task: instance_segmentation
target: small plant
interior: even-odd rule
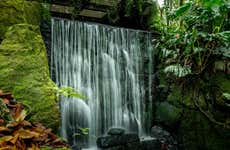
[[[74,136],[85,136],[89,135],[89,128],[83,128],[79,127],[78,130],[80,132],[74,133],[73,137]]]
[[[81,94],[75,91],[76,90],[71,87],[60,87],[62,88],[55,87],[55,91],[57,92],[57,97],[61,96],[62,95],[68,97],[73,97],[81,99],[87,99],[86,96],[84,96]]]

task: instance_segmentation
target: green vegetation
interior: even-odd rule
[[[215,98],[218,96],[219,92],[223,93],[227,89],[229,89],[229,84],[222,88],[220,86],[222,82],[211,82],[207,83],[207,81],[212,81],[212,76],[218,73],[215,67],[215,62],[219,62],[222,61],[222,65],[226,65],[225,60],[229,59],[230,37],[230,31],[226,28],[229,24],[228,15],[230,11],[230,5],[228,2],[222,1],[222,3],[219,1],[211,3],[208,1],[203,3],[193,2],[186,3],[177,9],[169,15],[170,21],[170,25],[165,27],[162,33],[161,42],[163,44],[158,44],[156,48],[160,50],[160,54],[162,63],[161,65],[166,66],[163,71],[170,76],[172,82],[181,87],[183,95],[184,94],[193,92],[191,100],[198,108],[205,107],[200,105],[199,98],[200,96],[207,97],[208,94],[213,100],[206,100],[207,106],[209,106],[216,101]],[[222,124],[227,127],[230,126],[224,122]],[[230,83],[228,79],[225,83],[226,84]],[[219,70],[223,72],[227,70]],[[210,108],[203,108],[208,110]],[[175,77],[173,79],[171,75]]]
[[[161,38],[155,41],[155,47],[158,51],[158,55],[160,60],[158,68],[166,77],[161,84],[170,89],[167,101],[171,104],[184,112],[181,116],[180,121],[179,135],[182,136],[182,140],[185,145],[186,149],[206,149],[213,150],[226,149],[230,144],[224,139],[229,138],[230,123],[229,108],[230,78],[229,79],[230,38],[230,5],[229,1],[223,0],[213,0],[209,1],[205,0],[191,0],[188,2],[175,5],[171,3],[162,8],[163,16],[161,20],[162,27],[157,30],[161,32]]]
[[[155,40],[153,45],[157,52],[157,69],[160,75],[159,84],[159,89],[169,89],[165,98],[159,97],[160,101],[157,102],[155,115],[157,122],[167,126],[179,125],[177,133],[187,150],[205,149],[212,150],[223,150],[230,147],[227,139],[229,139],[230,121],[229,111],[230,107],[230,70],[229,66],[230,52],[230,4],[229,0],[165,0],[162,9],[158,6],[156,1],[148,0],[124,0],[112,10],[108,10],[108,19],[110,24],[121,25],[128,24],[127,26],[154,31],[159,32],[159,38]],[[57,99],[61,94],[65,96],[72,96],[84,99],[88,99],[69,87],[57,88],[50,78],[46,51],[39,27],[41,20],[50,20],[50,16],[48,0],[39,0],[35,1],[23,0],[0,0],[0,39],[1,43],[0,48],[0,88],[5,91],[10,91],[18,101],[25,103],[29,112],[29,119],[34,122],[41,122],[57,131],[60,118],[57,105]],[[74,17],[89,1],[78,0],[72,0],[71,2],[75,8]],[[9,122],[12,118],[9,117],[6,106],[0,103],[0,117]],[[89,132],[87,128],[82,128],[80,133],[76,133],[76,137],[80,134],[86,135]],[[42,6],[39,2],[46,2]],[[49,149],[47,146],[42,149]]]

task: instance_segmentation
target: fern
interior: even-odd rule
[[[224,93],[222,94],[223,96],[226,100],[230,100],[230,93]]]
[[[168,66],[164,69],[165,74],[166,73],[171,73],[175,75],[177,77],[184,77],[189,74],[191,74],[191,68],[189,67],[184,67],[179,64],[176,64]]]

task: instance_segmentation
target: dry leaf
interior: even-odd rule
[[[14,136],[5,136],[0,138],[0,144],[2,142],[6,142],[10,141],[13,137]]]
[[[6,127],[2,126],[0,126],[0,133],[10,133],[12,131]]]
[[[18,134],[14,135],[14,136],[10,141],[11,143],[15,145],[15,144],[17,141],[19,137],[19,134]]]
[[[39,137],[40,134],[36,132],[31,131],[29,130],[21,129],[17,131],[16,130],[16,134],[19,134],[19,137],[23,139],[30,139],[34,137]]]

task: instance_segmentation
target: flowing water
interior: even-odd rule
[[[95,138],[105,134],[110,127],[121,127],[130,132],[136,132],[141,135],[145,133],[145,129],[149,127],[151,119],[150,117],[152,106],[151,102],[153,61],[152,58],[153,52],[151,42],[151,34],[147,32],[122,28],[117,28],[99,24],[67,20],[58,18],[52,18],[52,39],[51,62],[51,71],[53,79],[59,87],[63,87],[68,86],[72,87],[87,97],[87,99],[83,100],[75,98],[61,97],[60,105],[62,122],[61,131],[62,136],[69,141],[71,145],[81,144],[90,145],[95,145]]]

